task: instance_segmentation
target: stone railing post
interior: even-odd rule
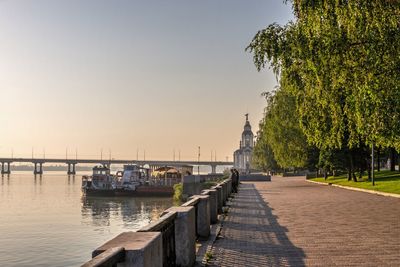
[[[209,189],[203,191],[202,195],[208,195],[209,197],[210,215],[210,220],[211,224],[213,224],[217,223],[218,219],[218,203],[217,190],[215,189]]]
[[[206,239],[209,237],[210,233],[210,213],[209,196],[207,195],[196,195],[191,198],[197,198],[199,201],[197,209],[196,219],[197,221],[197,232],[199,239]]]
[[[195,208],[190,206],[186,207],[180,207],[172,207],[166,210],[163,214],[170,212],[176,212],[177,216],[175,219],[175,242],[176,264],[177,266],[186,267],[193,266],[195,262],[196,256],[196,236],[195,221],[196,219]]]
[[[160,232],[124,232],[119,235],[111,240],[107,242],[100,247],[93,251],[92,256],[93,258],[105,251],[112,248],[119,247],[123,247],[125,251],[125,260],[123,266],[130,267],[162,267],[163,263],[163,255],[162,236]]]
[[[231,195],[232,191],[232,180],[230,179],[227,180],[228,186],[228,197]]]
[[[221,188],[222,186],[223,192],[223,205],[225,205],[227,198],[227,184],[224,180],[224,182],[220,183]]]
[[[217,190],[217,208],[218,214],[221,214],[222,213],[223,201],[223,190],[222,186],[218,185],[216,186],[214,186],[213,189]]]
[[[230,195],[229,188],[229,184],[228,180],[226,180],[224,181],[226,188],[226,196],[225,194],[226,201],[227,201]]]

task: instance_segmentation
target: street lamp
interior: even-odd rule
[[[372,141],[372,148],[371,159],[372,157],[371,164],[371,175],[372,183],[373,187],[375,185],[374,176],[374,144]]]
[[[200,146],[198,146],[198,175],[200,175],[200,170],[199,172],[200,166]]]

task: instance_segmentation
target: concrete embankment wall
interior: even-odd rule
[[[186,199],[191,196],[194,195],[201,194],[201,193],[204,188],[204,183],[209,182],[215,182],[220,180],[223,178],[223,174],[211,174],[207,175],[192,175],[184,176],[182,180],[183,186],[183,198]]]

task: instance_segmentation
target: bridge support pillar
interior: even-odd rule
[[[216,167],[218,166],[214,165],[211,165],[212,170],[211,173],[212,174],[216,174]]]
[[[68,163],[68,169],[67,174],[70,175],[75,175],[76,173],[76,163]]]
[[[1,174],[10,174],[11,172],[10,166],[10,162],[2,162],[1,165],[2,165],[1,170]]]
[[[35,176],[37,174],[43,174],[43,163],[39,163],[35,162],[34,165],[34,172]]]

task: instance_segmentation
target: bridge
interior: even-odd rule
[[[216,174],[216,166],[233,166],[233,162],[226,161],[175,161],[153,160],[138,160],[98,159],[73,159],[41,158],[0,158],[1,168],[1,174],[11,174],[11,169],[10,167],[11,163],[32,163],[34,166],[34,174],[43,174],[43,164],[50,163],[55,163],[66,164],[68,167],[67,174],[76,174],[76,168],[75,168],[77,164],[99,164],[110,167],[113,164],[136,164],[142,166],[149,165],[151,172],[160,167],[167,166],[179,167],[188,166],[211,166],[211,173]]]

